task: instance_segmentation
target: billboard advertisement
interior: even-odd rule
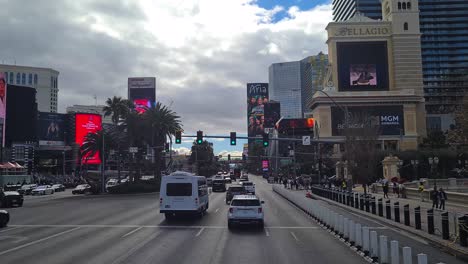
[[[56,146],[61,146],[65,145],[65,134],[67,115],[65,114],[61,114],[45,112],[39,112],[37,122],[37,130],[38,134],[37,137],[40,145],[45,146],[43,145]]]
[[[404,117],[403,106],[399,105],[394,106],[364,106],[348,107],[348,127],[351,129],[361,129],[369,126],[378,127],[380,135],[404,135]],[[332,136],[345,136],[346,123],[344,111],[337,107],[331,107],[332,119]]]
[[[270,102],[264,105],[264,116],[265,114],[264,121],[265,119],[264,127],[267,128],[274,128],[276,123],[280,118],[280,103],[278,102]]]
[[[302,135],[308,135],[313,136],[315,122],[314,118],[297,118],[293,119],[282,119],[279,124],[277,128],[279,133],[282,134],[301,136]]]
[[[4,74],[5,73],[0,73],[0,122],[2,141],[2,147],[6,146],[5,145],[5,130],[6,120],[6,105],[7,99],[6,101],[7,91],[7,85],[6,78]]]
[[[135,106],[135,110],[139,113],[143,113],[149,108],[154,105],[156,100],[155,96],[156,92],[156,81],[155,77],[132,77],[128,79],[128,99],[133,102]]]
[[[76,113],[75,116],[75,142],[81,147],[85,140],[86,135],[89,133],[94,133],[102,129],[102,119],[101,115],[97,114],[85,113]],[[93,164],[100,164],[101,162],[99,157],[99,153],[94,154],[96,155],[90,156],[84,156],[80,159],[82,163]]]
[[[338,87],[340,91],[380,91],[389,89],[389,82],[387,50],[387,43],[384,41],[378,41],[374,42],[341,42],[337,43],[338,75]]]
[[[248,129],[248,136],[253,137],[261,135],[264,133],[264,128],[265,118],[264,114],[265,108],[265,104],[267,104],[269,100],[268,91],[268,83],[247,83],[247,107]]]

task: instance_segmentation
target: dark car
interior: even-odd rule
[[[31,195],[32,190],[37,187],[37,184],[26,184],[22,186],[21,187],[21,188],[17,190],[20,194],[25,195]]]
[[[226,190],[226,183],[224,179],[214,179],[212,183],[212,191],[215,192],[221,191],[219,192],[225,192]]]
[[[226,204],[229,204],[231,200],[232,200],[235,195],[240,195],[247,194],[246,188],[240,185],[233,185],[229,187],[226,193]]]
[[[23,195],[16,191],[6,191],[0,190],[0,207],[12,207],[15,205],[19,207],[22,207],[23,205],[24,199]]]
[[[53,188],[55,192],[60,192],[65,191],[66,188],[65,187],[63,184],[56,184],[52,185],[52,187]]]
[[[72,190],[72,194],[84,194],[88,192],[91,192],[91,186],[88,184],[81,184],[77,186],[76,187],[76,188]]]

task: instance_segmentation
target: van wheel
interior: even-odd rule
[[[260,229],[264,229],[264,221],[260,221],[258,224],[258,226]]]
[[[205,211],[207,211],[209,207],[209,203],[207,203],[206,206]]]
[[[228,222],[228,229],[231,230],[233,229],[233,225],[229,220]]]

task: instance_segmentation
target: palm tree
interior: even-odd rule
[[[175,112],[171,110],[167,107],[158,102],[155,106],[150,108],[143,114],[143,118],[145,122],[145,126],[147,127],[146,139],[155,149],[155,179],[159,180],[161,175],[160,169],[161,167],[161,155],[160,155],[167,137],[171,138],[176,132],[182,130],[181,126],[180,117]]]
[[[122,99],[122,97],[115,96],[112,98],[108,98],[106,102],[106,106],[103,107],[104,115],[105,116],[111,116],[112,122],[114,125],[118,125],[121,119],[125,118],[125,117],[130,111],[133,107],[133,105],[130,101],[126,99]]]

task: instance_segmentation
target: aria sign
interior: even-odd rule
[[[389,28],[381,27],[358,28],[350,28],[345,27],[341,28],[338,28],[335,33],[335,36],[341,37],[346,36],[371,36],[384,35],[388,35],[390,32]]]

